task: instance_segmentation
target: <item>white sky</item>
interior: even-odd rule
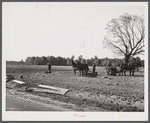
[[[115,58],[119,58],[112,53],[111,49],[104,49],[103,44],[103,39],[106,34],[105,29],[108,22],[113,18],[117,18],[125,13],[134,14],[141,16],[144,15],[144,6],[138,6],[135,4],[131,4],[134,6],[129,6],[124,4],[116,6],[112,6],[112,4],[96,3],[66,3],[68,2],[60,3],[58,2],[54,3],[50,2],[48,3],[24,2],[26,3],[13,2],[5,3],[3,1],[2,8],[3,8],[2,15],[2,39],[3,47],[6,51],[6,60],[19,60],[23,59],[24,60],[29,56],[48,56],[52,55],[56,57],[59,56],[66,57],[70,57],[75,54],[76,59],[79,55],[83,55],[83,58],[91,58],[96,55],[100,58],[106,58],[104,57]]]

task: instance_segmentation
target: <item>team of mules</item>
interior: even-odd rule
[[[84,74],[82,73],[86,73],[86,75],[89,70],[88,65],[86,64],[80,63],[78,60],[76,64],[73,59],[73,57],[71,60],[73,69],[74,71],[75,76],[76,74],[77,69],[80,73],[80,77],[81,76]]]
[[[135,63],[131,63],[127,64],[124,63],[120,65],[121,66],[117,68],[117,70],[120,76],[122,73],[122,77],[124,74],[126,77],[126,71],[129,71],[130,76],[134,76],[134,73],[137,68],[139,68],[139,64]],[[79,61],[74,62],[73,58],[74,60],[73,56],[71,59],[72,65],[74,72],[75,76],[76,74],[77,69],[80,73],[80,76],[84,75],[82,74],[85,73],[87,74],[89,70],[89,68],[87,64],[80,63]]]
[[[127,63],[129,64],[125,63],[122,63],[119,68],[118,66],[116,70],[117,70],[120,76],[122,73],[122,77],[124,74],[126,77],[126,71],[129,71],[129,75],[131,76],[135,76],[134,75],[135,70],[139,68],[140,66],[140,64],[136,63]],[[82,74],[85,73],[87,74],[89,70],[89,68],[87,64],[80,63],[78,60],[75,62],[74,61],[74,56],[72,56],[71,60],[73,69],[74,71],[75,76],[76,74],[77,69],[80,73],[80,75],[84,75]],[[114,66],[110,66],[108,67],[112,67]]]
[[[129,71],[130,76],[134,76],[134,74],[135,70],[139,68],[140,67],[138,63],[131,63],[127,64],[123,63],[122,65],[121,63],[120,69],[120,73],[118,74],[122,73],[122,75],[126,75],[126,71]]]
[[[119,76],[121,72],[123,76],[124,74],[126,77],[126,71],[129,71],[130,77],[131,75],[134,76],[134,73],[135,69],[134,65],[128,64],[121,64],[119,74]]]

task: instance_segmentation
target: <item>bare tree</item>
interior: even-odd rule
[[[116,19],[112,19],[107,25],[106,31],[107,29],[108,34],[104,39],[104,44],[105,42],[106,46],[110,47],[114,52],[115,53],[119,55],[124,55],[125,59],[125,63],[128,63],[130,58],[136,55],[142,54],[144,51],[144,44],[145,30],[144,21],[143,17],[141,17],[134,15],[125,14]]]

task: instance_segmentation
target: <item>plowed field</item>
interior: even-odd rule
[[[59,101],[59,106],[66,108],[73,111],[121,111],[125,112],[129,111],[131,112],[135,111],[137,112],[144,111],[144,72],[142,68],[135,72],[135,76],[129,76],[129,74],[127,71],[127,76],[107,76],[106,72],[105,67],[96,67],[96,72],[98,72],[98,77],[93,77],[79,76],[79,71],[75,77],[71,66],[52,66],[52,74],[45,73],[47,70],[47,66],[17,65],[7,65],[6,70],[6,75],[12,75],[18,80],[24,81],[27,84],[23,85],[19,85],[11,81],[6,83],[7,90],[11,89],[23,92],[26,94],[31,94],[38,97],[36,101],[40,101],[46,104],[51,104],[50,100],[57,101],[52,105],[58,105]],[[70,90],[64,95],[62,95],[38,92],[28,92],[27,89],[29,87],[37,87],[37,85],[42,83],[51,86],[64,88]],[[24,78],[19,78],[22,74]],[[39,97],[42,97],[41,101]],[[92,70],[92,67],[89,69]]]

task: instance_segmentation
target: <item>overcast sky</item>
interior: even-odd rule
[[[106,33],[105,29],[108,22],[113,18],[117,18],[125,13],[127,13],[141,16],[144,15],[145,9],[144,11],[144,6],[140,5],[133,4],[128,5],[123,3],[119,5],[115,4],[112,7],[112,3],[97,3],[66,3],[68,2],[60,3],[58,2],[54,3],[50,2],[48,3],[24,2],[26,3],[20,2],[22,3],[16,2],[11,2],[7,3],[3,3],[2,8],[3,6],[2,21],[2,36],[3,48],[5,48],[6,60],[19,60],[23,59],[24,60],[29,56],[49,56],[53,55],[54,56],[70,57],[74,55],[76,59],[79,55],[83,55],[83,58],[91,58],[96,55],[100,58],[110,57],[111,58],[118,58],[109,48],[105,49],[103,45],[103,38],[105,37]]]

